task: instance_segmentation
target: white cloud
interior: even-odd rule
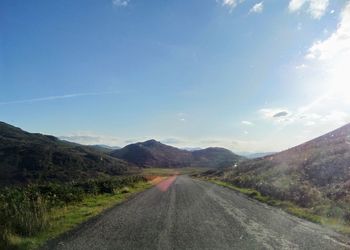
[[[291,0],[289,3],[289,10],[292,12],[294,12],[298,10],[305,4],[306,0]]]
[[[311,16],[312,18],[316,19],[320,19],[325,13],[329,5],[329,0],[290,0],[288,8],[289,8],[290,12],[295,12],[301,10],[305,5],[307,11]]]
[[[312,17],[316,19],[318,19],[322,17],[326,11],[328,7],[329,3],[329,0],[311,0],[310,2],[309,11]]]
[[[291,118],[295,123],[307,126],[313,126],[314,131],[321,131],[320,128],[330,130],[350,122],[350,86],[349,82],[350,76],[350,72],[349,68],[350,62],[350,2],[348,1],[345,5],[340,15],[337,27],[335,31],[329,33],[328,38],[314,42],[307,51],[303,63],[296,69],[304,69],[299,73],[306,77],[305,87],[311,89],[313,93],[317,93],[314,98],[307,104],[300,107],[295,110],[294,114]]]
[[[250,9],[249,13],[250,12],[251,13],[261,13],[263,11],[264,7],[263,2],[261,2],[256,4]]]
[[[130,0],[112,0],[112,4],[115,6],[120,7],[125,7],[129,4]]]
[[[303,64],[298,65],[295,67],[297,70],[301,70],[307,68],[307,65],[305,63],[301,63]]]
[[[241,121],[242,124],[248,126],[253,126],[254,124],[252,122],[248,121]]]
[[[245,1],[243,0],[217,0],[215,1],[222,4],[222,6],[228,7],[232,10],[233,9],[239,4]]]
[[[252,151],[259,151],[262,145],[266,146],[261,151],[273,151],[285,149],[295,146],[324,134],[340,127],[350,122],[350,117],[349,113],[338,107],[337,99],[317,98],[316,100],[306,105],[293,109],[289,109],[289,113],[288,116],[276,117],[276,111],[282,109],[263,109],[259,111],[262,116],[261,120],[255,122],[259,123],[259,127],[263,127],[270,126],[270,129],[263,131],[258,136],[254,135],[254,138],[259,139],[259,143],[247,145],[246,149]]]
[[[271,122],[279,126],[292,125],[301,125],[305,126],[318,125],[322,127],[327,128],[330,130],[350,122],[350,114],[340,109],[337,109],[337,104],[335,99],[329,100],[325,98],[319,99],[319,98],[314,101],[304,106],[301,106],[292,112],[290,111],[280,111],[283,109],[261,109],[258,111],[262,116],[263,119]]]
[[[337,110],[333,110],[321,118],[321,121],[324,122],[330,122],[338,126],[344,125],[349,119],[349,114],[348,114],[345,112]]]
[[[118,146],[122,144],[123,144],[123,140],[113,136],[95,133],[96,132],[86,131],[81,131],[79,132],[75,132],[67,135],[61,136],[58,137],[61,138],[59,139],[68,141],[85,145],[95,145],[102,144],[112,146]]]
[[[184,143],[186,143],[183,139],[174,137],[170,137],[170,138],[161,139],[160,142],[165,144],[176,145],[180,145]]]
[[[350,49],[350,3],[348,3],[344,9],[341,14],[341,19],[338,25],[337,30],[326,39],[322,41],[318,41],[312,45],[308,52],[307,57],[309,59],[327,60],[336,59],[338,60],[339,57],[343,57],[345,52],[348,57]]]
[[[339,106],[340,103],[350,105],[350,83],[349,85],[350,73],[349,67],[350,63],[350,2],[348,2],[341,13],[339,22],[336,30],[327,37],[326,39],[315,42],[309,49],[305,57],[313,69],[313,74],[316,74],[323,75],[322,79],[318,81],[318,85],[323,87],[329,97],[337,100]],[[348,105],[347,109],[349,109]]]

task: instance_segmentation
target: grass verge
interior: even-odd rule
[[[275,199],[271,197],[265,196],[256,190],[248,188],[244,188],[238,187],[226,182],[213,178],[200,178],[209,181],[218,185],[226,187],[246,195],[249,197],[272,206],[280,208],[288,213],[303,219],[319,224],[323,225],[329,228],[346,235],[350,236],[350,226],[344,224],[341,220],[334,218],[321,216],[315,213],[316,208],[304,208],[297,205],[289,201],[284,201]]]
[[[49,229],[32,236],[26,236],[28,237],[10,235],[11,247],[13,249],[36,249],[43,245],[46,241],[54,238],[74,228],[78,225],[99,214],[103,211],[124,201],[132,195],[140,192],[151,187],[153,185],[149,182],[138,182],[131,186],[125,188],[114,194],[102,194],[84,197],[82,201],[73,203],[62,207],[54,208],[50,210],[47,216],[50,223]]]

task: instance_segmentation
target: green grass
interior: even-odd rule
[[[187,167],[185,168],[144,168],[142,172],[142,175],[146,175],[163,176],[169,176],[178,174],[181,175],[188,175],[199,174],[208,170],[208,168],[199,168],[191,167]]]
[[[115,194],[102,194],[85,198],[81,201],[58,208],[51,209],[48,215],[50,223],[49,229],[33,236],[24,237],[14,236],[9,236],[14,249],[36,249],[49,239],[52,239],[74,228],[78,225],[99,214],[103,211],[125,200],[132,195],[151,187],[151,184],[147,182],[139,182],[130,187],[122,189],[122,191]]]
[[[261,193],[256,190],[248,188],[244,188],[238,187],[226,182],[217,179],[211,178],[204,178],[205,180],[216,184],[222,186],[229,188],[246,195],[261,202],[265,203],[272,206],[281,208],[288,213],[315,223],[321,224],[338,232],[348,235],[350,235],[350,226],[344,223],[341,219],[317,215],[314,208],[304,208],[297,205],[289,201],[284,201],[275,199],[267,196],[263,196]]]

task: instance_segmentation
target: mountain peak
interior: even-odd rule
[[[209,167],[214,168],[224,166],[231,166],[237,161],[241,159],[241,157],[224,148],[210,148],[193,151],[186,150],[167,145],[153,139],[146,141],[128,145],[119,150],[112,151],[110,155],[130,162],[142,167],[187,167],[191,166],[195,167]]]
[[[145,146],[151,146],[163,144],[158,141],[154,139],[152,139],[139,143]]]

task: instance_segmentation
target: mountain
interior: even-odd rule
[[[183,147],[185,148],[180,148],[187,151],[191,151],[192,152],[197,150],[201,150],[203,148],[197,147]]]
[[[110,155],[117,158],[122,159],[135,164],[139,166],[148,167],[186,167],[190,165],[191,161],[191,152],[174,147],[163,144],[155,140],[148,140],[148,141],[136,143],[128,145],[121,149],[112,151]]]
[[[243,159],[243,158],[235,154],[229,150],[224,148],[214,147],[210,147],[205,149],[193,151],[192,154],[192,166],[199,166],[211,168],[218,168],[223,167],[232,166],[237,162]]]
[[[246,158],[250,159],[254,159],[264,157],[269,155],[276,154],[276,152],[262,152],[258,153],[251,153],[243,154]]]
[[[241,157],[236,155],[227,149],[219,148],[210,148],[192,151],[185,150],[163,144],[155,140],[146,141],[128,145],[119,150],[112,151],[111,156],[122,159],[142,167],[164,167],[166,168],[175,167],[173,168],[194,166],[199,167],[209,167],[213,168],[229,166],[233,165],[237,161],[241,159]]]
[[[50,180],[59,181],[66,181],[75,180],[103,175],[118,175],[126,172],[131,165],[121,160],[112,157],[90,147],[62,141],[53,136],[33,133],[29,133],[18,128],[2,122],[0,122],[0,185],[15,183],[22,183],[36,181],[46,181]]]
[[[262,193],[280,199],[291,200],[302,206],[312,206],[320,202],[330,201],[339,202],[350,201],[350,123],[334,131],[310,141],[279,153],[252,160],[248,160],[240,163],[237,167],[214,173],[223,179],[233,183],[238,186],[255,188]]]
[[[122,148],[117,146],[111,146],[102,144],[98,144],[96,145],[88,145],[89,147],[93,149],[98,150],[104,153],[108,153],[107,154],[113,151],[113,150],[120,149]]]

